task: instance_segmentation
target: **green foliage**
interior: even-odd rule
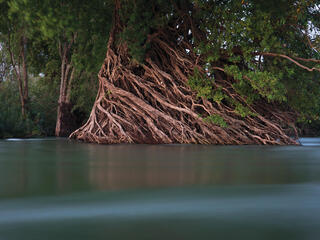
[[[54,77],[49,75],[42,78],[37,78],[33,79],[31,86],[31,93],[30,100],[31,98],[30,107],[30,114],[34,123],[36,126],[36,128],[42,136],[54,136],[55,130],[57,110],[57,101],[59,94],[59,78]]]
[[[31,78],[30,91],[30,102],[28,106],[28,114],[26,117],[22,117],[19,96],[17,93],[17,84],[15,79],[8,79],[4,82],[0,84],[0,138],[19,137],[53,136],[55,130],[57,106],[58,88],[58,82],[56,79],[52,79],[52,83],[47,77],[41,78]]]
[[[194,74],[191,76],[189,76],[188,83],[192,90],[198,91],[197,92],[197,96],[200,97],[205,97],[209,99],[213,98],[212,97],[212,93],[213,87],[211,82],[209,81],[208,80],[204,74],[200,73],[198,69],[197,68],[194,70]]]
[[[139,62],[143,62],[146,51],[151,47],[148,41],[148,35],[150,35],[160,28],[165,26],[169,21],[171,17],[171,14],[174,10],[173,6],[171,1],[167,0],[159,0],[153,1],[137,0],[135,1],[127,0],[123,1],[121,10],[120,14],[121,16],[121,20],[126,27],[120,36],[121,40],[126,42],[129,48],[129,52],[133,59]]]
[[[298,110],[301,122],[318,121],[320,112],[320,74],[306,71],[286,59],[262,55],[268,52],[296,57],[320,59],[320,34],[316,31],[320,26],[319,10],[315,8],[317,0],[272,0],[268,1],[250,0],[173,0],[157,0],[153,1],[137,0],[122,0],[120,16],[123,29],[119,29],[120,33],[118,41],[127,43],[132,62],[143,62],[149,49],[153,47],[149,41],[150,37],[161,29],[176,28],[184,22],[180,19],[191,19],[194,26],[184,25],[185,31],[193,33],[181,36],[195,49],[189,49],[201,56],[201,63],[206,72],[195,69],[193,75],[189,77],[188,85],[196,92],[198,97],[204,97],[218,104],[224,102],[234,107],[234,111],[242,118],[253,114],[246,106],[226,96],[225,90],[213,86],[218,71],[214,67],[223,68],[226,74],[233,78],[231,85],[236,92],[241,95],[248,105],[253,105],[262,99]],[[11,81],[0,81],[1,109],[0,122],[3,136],[13,131],[16,135],[27,135],[33,132],[48,135],[53,134],[59,88],[61,60],[59,54],[59,46],[73,42],[68,57],[76,71],[76,76],[72,84],[71,101],[74,105],[73,112],[83,120],[90,112],[97,88],[96,75],[104,59],[109,32],[112,23],[113,1],[99,0],[86,1],[66,0],[51,1],[25,0],[0,0],[0,48],[6,49],[9,32],[14,56],[19,56],[19,42],[24,35],[28,38],[27,58],[29,74],[36,76],[40,73],[44,74],[45,78],[34,78],[30,87],[30,112],[27,119],[21,119],[17,89],[17,84],[7,70],[11,68],[8,53],[1,49],[1,57],[6,63],[6,72],[0,73]],[[207,120],[224,127],[220,116],[209,116]],[[320,67],[318,63],[302,62],[309,68]],[[306,38],[311,31],[310,36],[312,48]],[[194,34],[194,29],[203,34]]]
[[[319,82],[320,78],[320,73],[314,75],[314,78],[310,78],[307,73],[303,71],[299,71],[299,75],[298,73],[292,76],[288,76],[286,87],[287,86],[289,94],[289,98],[288,100],[297,110],[300,114],[300,115],[298,120],[303,122],[310,123],[314,121],[318,122],[320,115],[320,99],[319,95],[320,91],[320,86]]]
[[[23,118],[21,114],[21,109],[20,105],[19,96],[16,92],[16,87],[15,82],[8,81],[0,83],[0,138],[21,137],[36,135],[38,134],[37,129],[28,115],[27,118]]]
[[[204,118],[203,117],[203,121],[210,123],[216,124],[217,125],[223,128],[227,128],[228,126],[228,125],[223,118],[219,115],[215,114],[216,115],[211,115]]]
[[[253,116],[257,115],[251,111],[250,110],[248,107],[244,106],[238,102],[236,102],[235,105],[236,105],[235,109],[235,113],[241,116],[242,117]]]
[[[195,4],[197,8],[195,19],[201,23],[200,28],[207,33],[206,40],[196,38],[195,51],[205,57],[204,68],[208,70],[211,76],[220,70],[210,70],[214,67],[218,66],[224,69],[227,74],[236,80],[232,85],[235,91],[241,95],[249,105],[262,98],[270,102],[276,102],[295,109],[306,119],[316,119],[320,112],[319,93],[319,73],[307,72],[286,59],[278,57],[265,56],[259,53],[267,52],[284,54],[293,57],[297,56],[305,58],[320,59],[319,48],[320,37],[319,32],[320,21],[319,14],[319,7],[315,7],[317,2],[304,0],[297,1],[291,0],[268,1],[246,0],[242,1],[214,0],[196,0]],[[192,88],[200,93],[205,92],[208,98],[212,97],[209,93],[210,86],[204,82]],[[247,116],[249,112],[233,101],[236,112],[242,116]],[[313,49],[308,46],[306,38],[306,30],[313,33],[307,37],[312,39]],[[317,67],[317,63],[301,62],[310,68]]]
[[[286,101],[286,91],[285,87],[283,83],[279,81],[281,78],[279,74],[277,75],[274,74],[266,71],[258,71],[256,72],[252,71],[247,73],[248,80],[252,88],[258,92],[261,96],[266,98],[269,101],[280,101],[278,102]]]
[[[0,45],[3,41],[6,49],[8,36],[10,32],[12,49],[14,49],[14,56],[19,56],[19,45],[22,34],[28,38],[27,55],[28,73],[36,76],[40,73],[46,77],[40,78],[33,78],[29,87],[30,91],[29,112],[28,118],[40,135],[54,135],[61,74],[61,59],[60,50],[65,45],[69,45],[70,49],[67,57],[76,73],[72,84],[71,99],[73,106],[73,113],[77,116],[80,125],[88,117],[97,91],[96,77],[105,56],[109,31],[112,21],[113,1],[96,0],[88,1],[63,0],[53,1],[21,0],[0,1]],[[17,133],[14,129],[8,127],[8,132]],[[31,132],[27,129],[24,136],[29,136]],[[17,96],[18,90],[16,85],[15,92]],[[10,64],[10,58],[5,61]]]
[[[223,93],[221,89],[217,89],[214,93],[212,97],[213,101],[214,101],[220,104],[223,99],[225,99],[226,96]]]
[[[71,102],[74,103],[72,111],[76,115],[80,125],[81,124],[82,124],[87,120],[89,116],[95,100],[98,89],[98,80],[96,76],[96,74],[84,73],[80,76],[79,73],[75,79],[74,85],[78,87],[73,88],[71,94]]]

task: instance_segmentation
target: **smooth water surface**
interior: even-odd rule
[[[63,139],[29,139],[28,140],[12,139],[0,141],[0,240],[33,240],[126,239],[179,240],[200,239],[270,239],[275,240],[320,239],[320,139],[312,138],[301,139],[303,146],[215,146],[181,145],[102,145],[77,143]]]

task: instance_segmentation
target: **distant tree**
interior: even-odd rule
[[[72,113],[73,104],[71,102],[71,90],[75,78],[79,78],[83,72],[93,68],[97,71],[97,59],[99,59],[99,65],[103,58],[103,53],[101,47],[106,45],[108,33],[108,21],[110,17],[111,5],[102,0],[84,1],[69,1],[64,0],[54,1],[40,1],[30,0],[26,1],[22,0],[13,0],[12,9],[17,13],[24,12],[25,21],[32,26],[34,32],[40,32],[39,37],[45,41],[54,44],[60,56],[60,86],[58,104],[56,127],[55,132],[56,136],[68,136],[75,127],[75,119]],[[99,51],[96,50],[99,46]]]
[[[0,4],[1,13],[0,20],[1,20],[0,27],[0,34],[2,46],[2,52],[7,51],[8,57],[7,59],[10,61],[10,65],[15,75],[18,82],[18,86],[21,105],[21,112],[23,117],[25,118],[27,114],[28,108],[29,95],[28,72],[27,56],[28,52],[28,27],[24,22],[22,14],[15,14],[10,11],[10,1],[1,1]],[[4,63],[9,66],[8,62]]]

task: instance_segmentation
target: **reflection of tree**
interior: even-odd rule
[[[284,162],[276,159],[269,159],[269,154],[259,152],[259,150],[250,151],[240,151],[236,149],[219,148],[218,150],[209,152],[189,146],[167,149],[163,152],[159,146],[147,146],[143,151],[140,147],[125,146],[129,154],[122,151],[121,147],[115,147],[101,158],[89,161],[89,180],[93,187],[100,190],[113,189],[167,187],[172,187],[194,185],[256,184],[274,184],[289,183],[302,180],[297,178],[296,171]]]
[[[30,195],[36,193],[42,193],[48,191],[49,187],[48,185],[50,177],[48,170],[48,168],[44,168],[44,166],[41,161],[42,159],[39,154],[34,148],[33,143],[24,141],[19,142],[14,142],[0,143],[5,145],[5,157],[0,159],[0,196],[13,197]],[[38,145],[41,146],[40,142]]]
[[[8,143],[0,143],[5,146],[5,150],[13,154],[11,155],[5,154],[6,156],[4,159],[0,158],[0,196],[4,196],[9,197],[19,195],[25,193],[29,185],[28,163],[25,158],[28,153],[28,149],[26,145],[21,143],[16,143],[14,151],[12,148],[13,146]]]
[[[309,173],[310,168],[297,164],[303,158],[308,162],[314,158],[313,153],[307,154],[303,152],[271,151],[275,148],[243,147],[183,146],[122,145],[112,146],[105,146],[89,144],[70,144],[66,141],[5,143],[5,156],[0,154],[0,197],[7,197],[24,196],[32,194],[50,194],[94,190],[132,189],[139,188],[178,187],[196,185],[260,184],[280,184],[297,183],[308,181],[310,177]]]
[[[69,143],[66,141],[61,141],[56,144],[55,155],[56,153],[55,160],[56,168],[55,172],[56,176],[56,187],[58,192],[74,192],[82,190],[86,191],[91,188],[88,185],[88,158],[86,153],[85,153],[80,145]]]

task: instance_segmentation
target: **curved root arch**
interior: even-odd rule
[[[264,103],[256,107],[249,107],[256,115],[242,118],[237,115],[233,107],[223,103],[216,103],[203,98],[198,98],[197,93],[191,90],[187,83],[188,77],[198,65],[198,56],[187,50],[193,48],[183,41],[177,45],[176,41],[169,41],[168,37],[175,33],[165,33],[161,32],[151,40],[152,48],[147,54],[145,64],[139,65],[131,62],[125,44],[120,44],[114,47],[110,38],[107,54],[103,65],[99,73],[99,91],[89,119],[84,125],[69,136],[83,141],[109,144],[120,143],[189,143],[212,144],[297,144],[294,140],[287,136],[282,127],[288,120],[288,115],[278,112],[268,104]],[[234,91],[230,82],[226,80],[227,76],[222,72],[218,75],[213,87],[219,88],[228,96],[245,105],[245,101]],[[202,116],[219,115],[224,119],[229,127],[221,127],[213,123],[204,122]]]

